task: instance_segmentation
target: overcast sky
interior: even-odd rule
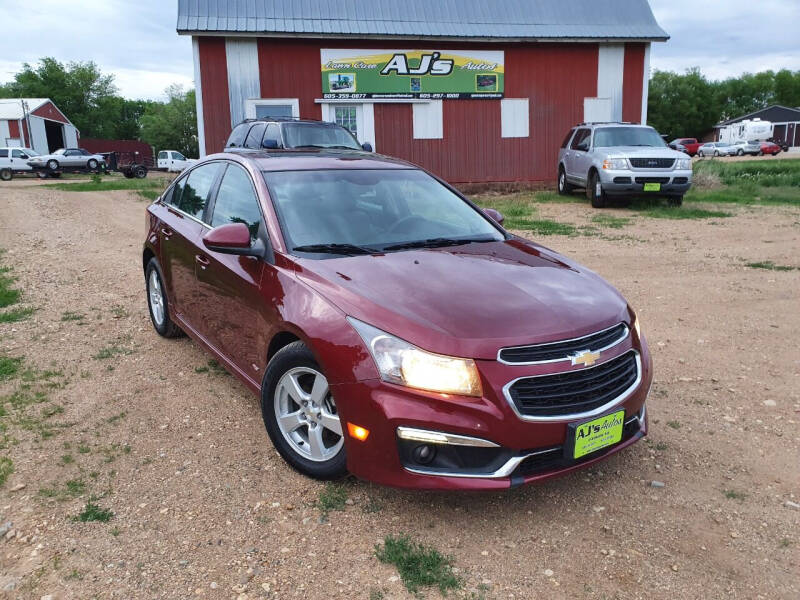
[[[0,53],[0,82],[9,81],[25,62],[35,63],[41,56],[53,56],[62,62],[94,60],[104,72],[114,74],[121,94],[130,98],[160,98],[168,85],[175,83],[191,86],[193,78],[191,41],[175,32],[177,9],[175,0],[0,0],[0,15],[4,23],[4,52]],[[651,57],[652,68],[680,71],[698,65],[709,78],[718,79],[761,70],[787,68],[800,71],[800,0],[649,0],[658,22],[672,36],[669,42],[654,44]]]

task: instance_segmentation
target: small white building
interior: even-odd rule
[[[31,148],[41,154],[48,154],[60,148],[78,148],[79,131],[49,98],[24,98],[22,99],[0,99],[0,146],[18,146]]]

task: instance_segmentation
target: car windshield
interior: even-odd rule
[[[62,155],[65,153],[65,149],[61,148],[62,149],[59,149],[52,153],[55,155]]]
[[[731,145],[732,144],[726,143],[721,143],[721,142],[716,144],[717,147],[730,147]]]
[[[24,152],[30,157],[36,156],[40,156],[41,155],[37,152],[31,149],[27,148],[22,148],[23,152]]]
[[[280,220],[283,233],[290,250],[297,253],[358,254],[400,250],[418,247],[440,247],[468,243],[504,240],[504,235],[486,217],[438,181],[419,169],[376,169],[370,170],[340,169],[336,170],[264,172],[264,176]]]
[[[660,147],[667,146],[661,137],[654,129],[647,127],[604,127],[595,130],[594,137],[594,147],[637,146]]]
[[[343,148],[361,150],[360,146],[351,133],[342,127],[312,123],[286,123],[283,127],[285,146],[289,148],[311,147],[330,148]]]

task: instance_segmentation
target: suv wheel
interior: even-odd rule
[[[174,338],[180,336],[182,331],[170,318],[166,291],[161,274],[160,268],[155,258],[152,258],[149,262],[145,271],[148,306],[152,324],[159,335],[168,338]]]
[[[10,181],[12,179],[13,175],[11,169],[5,168],[1,169],[0,170],[0,180],[6,181]]]
[[[275,354],[267,368],[262,386],[262,414],[266,429],[275,447],[286,462],[301,473],[317,479],[336,479],[346,474],[346,459],[343,428],[326,378],[308,347],[299,341],[287,345]]]
[[[574,188],[567,180],[565,170],[563,165],[559,167],[557,183],[557,187],[559,195],[568,195],[572,193]]]
[[[586,190],[587,196],[591,203],[592,207],[597,208],[604,208],[606,205],[606,198],[605,194],[602,190],[598,175],[596,171],[592,171],[589,176],[588,183]]]

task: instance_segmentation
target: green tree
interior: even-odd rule
[[[189,157],[198,157],[197,117],[194,90],[184,91],[180,85],[172,85],[166,89],[167,103],[153,103],[147,106],[141,118],[141,139],[151,145],[157,151],[165,149],[176,150]]]
[[[113,82],[113,75],[103,75],[94,62],[72,62],[65,65],[51,57],[44,57],[34,66],[24,63],[21,71],[14,76],[14,80],[0,88],[0,93],[5,97],[43,97],[50,98],[80,131],[84,137],[98,137],[99,132],[119,115],[109,114],[99,110],[101,105],[106,99],[117,96],[117,89]]]
[[[775,74],[775,103],[790,107],[800,107],[800,71],[794,72],[784,69]]]
[[[688,69],[685,74],[656,70],[650,80],[648,106],[648,123],[661,133],[672,139],[676,137],[699,137],[712,128],[719,120],[722,109],[720,98],[714,83],[708,81],[698,68]]]

